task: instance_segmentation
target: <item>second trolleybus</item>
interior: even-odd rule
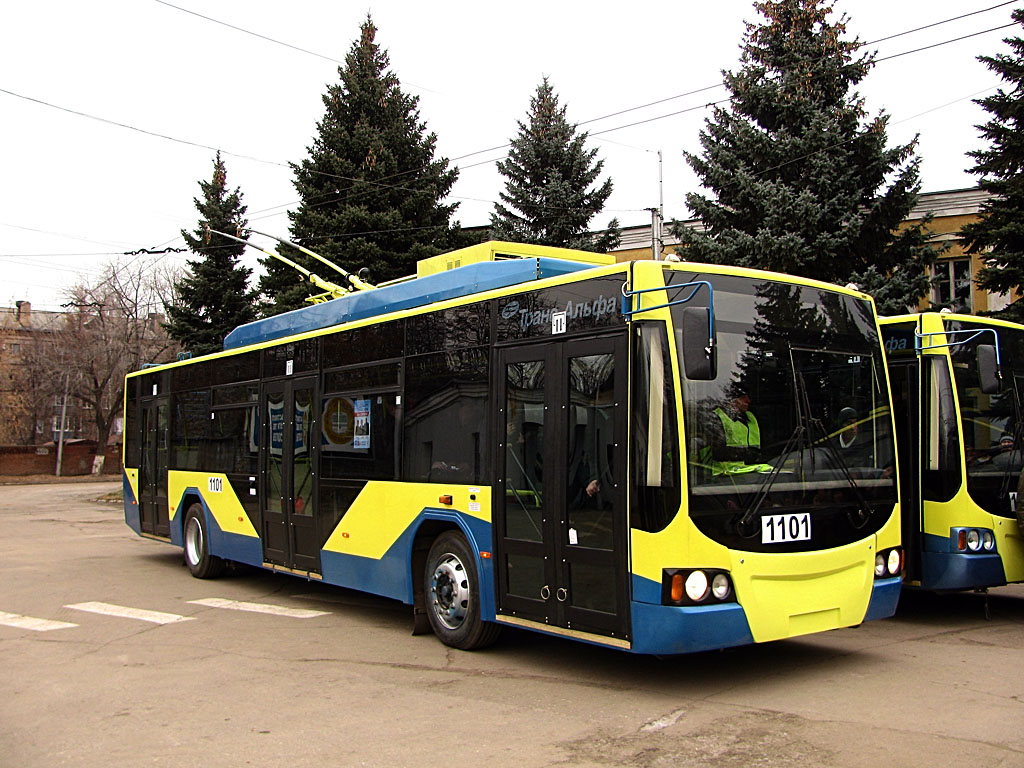
[[[899,450],[907,584],[934,591],[978,589],[1024,581],[1024,536],[1016,518],[1024,453],[1024,417],[1021,398],[1024,393],[1024,326],[995,319],[948,313],[930,312],[882,319],[893,392]]]
[[[901,583],[900,523],[886,370],[873,301],[864,294],[814,281],[721,266],[649,261],[617,264],[607,255],[494,242],[425,260],[412,280],[349,295],[240,327],[227,337],[223,352],[131,373],[126,380],[125,509],[127,523],[141,535],[182,546],[192,575],[211,578],[228,560],[393,598],[413,607],[414,625],[461,649],[492,643],[501,625],[518,626],[639,653],[674,654],[787,638],[889,616],[895,611]],[[858,413],[858,452],[846,451],[844,408]],[[745,444],[727,423],[744,397]]]

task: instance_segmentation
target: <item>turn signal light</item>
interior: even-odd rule
[[[671,601],[675,603],[679,602],[682,600],[684,592],[684,578],[683,573],[678,572],[673,574],[671,579],[670,596]]]
[[[450,505],[453,503],[453,496],[449,494],[450,495],[443,495],[439,496],[439,504]]]

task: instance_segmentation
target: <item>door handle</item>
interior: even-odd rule
[[[540,595],[543,600],[549,599],[551,595],[551,591],[548,585],[544,585],[540,591]]]
[[[558,589],[556,592],[556,599],[561,602],[565,602],[567,598],[568,594],[566,588],[563,587]]]

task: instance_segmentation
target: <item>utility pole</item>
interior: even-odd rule
[[[662,259],[663,243],[663,224],[664,214],[663,191],[663,162],[662,151],[658,150],[659,202],[658,207],[648,209],[652,215],[651,233],[652,249],[652,258],[657,261]]]
[[[62,470],[62,455],[63,451],[65,430],[66,410],[68,396],[70,372],[65,371],[65,385],[61,409],[58,446],[56,461],[56,476],[60,478]]]
[[[651,230],[651,239],[652,259],[657,260],[661,260],[660,211],[656,206],[648,209],[651,213],[652,217]]]

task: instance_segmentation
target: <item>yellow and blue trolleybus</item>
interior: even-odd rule
[[[1024,539],[1015,514],[1022,466],[1024,367],[1024,326],[991,318],[946,313],[930,312],[882,319],[882,327],[893,389],[899,450],[907,584],[934,591],[977,589],[1024,581]]]
[[[412,605],[415,631],[433,631],[444,643],[467,650],[493,642],[501,625],[513,625],[646,654],[674,654],[787,638],[889,616],[895,611],[901,584],[902,552],[888,384],[876,314],[869,296],[823,283],[745,269],[652,261],[615,264],[611,256],[493,241],[420,262],[417,278],[348,295],[240,327],[226,337],[224,352],[131,373],[126,380],[125,506],[127,523],[140,534],[182,546],[192,575],[212,578],[228,560],[381,595]],[[847,410],[857,412],[857,452],[847,451]],[[747,427],[742,447],[724,419],[735,417]]]

